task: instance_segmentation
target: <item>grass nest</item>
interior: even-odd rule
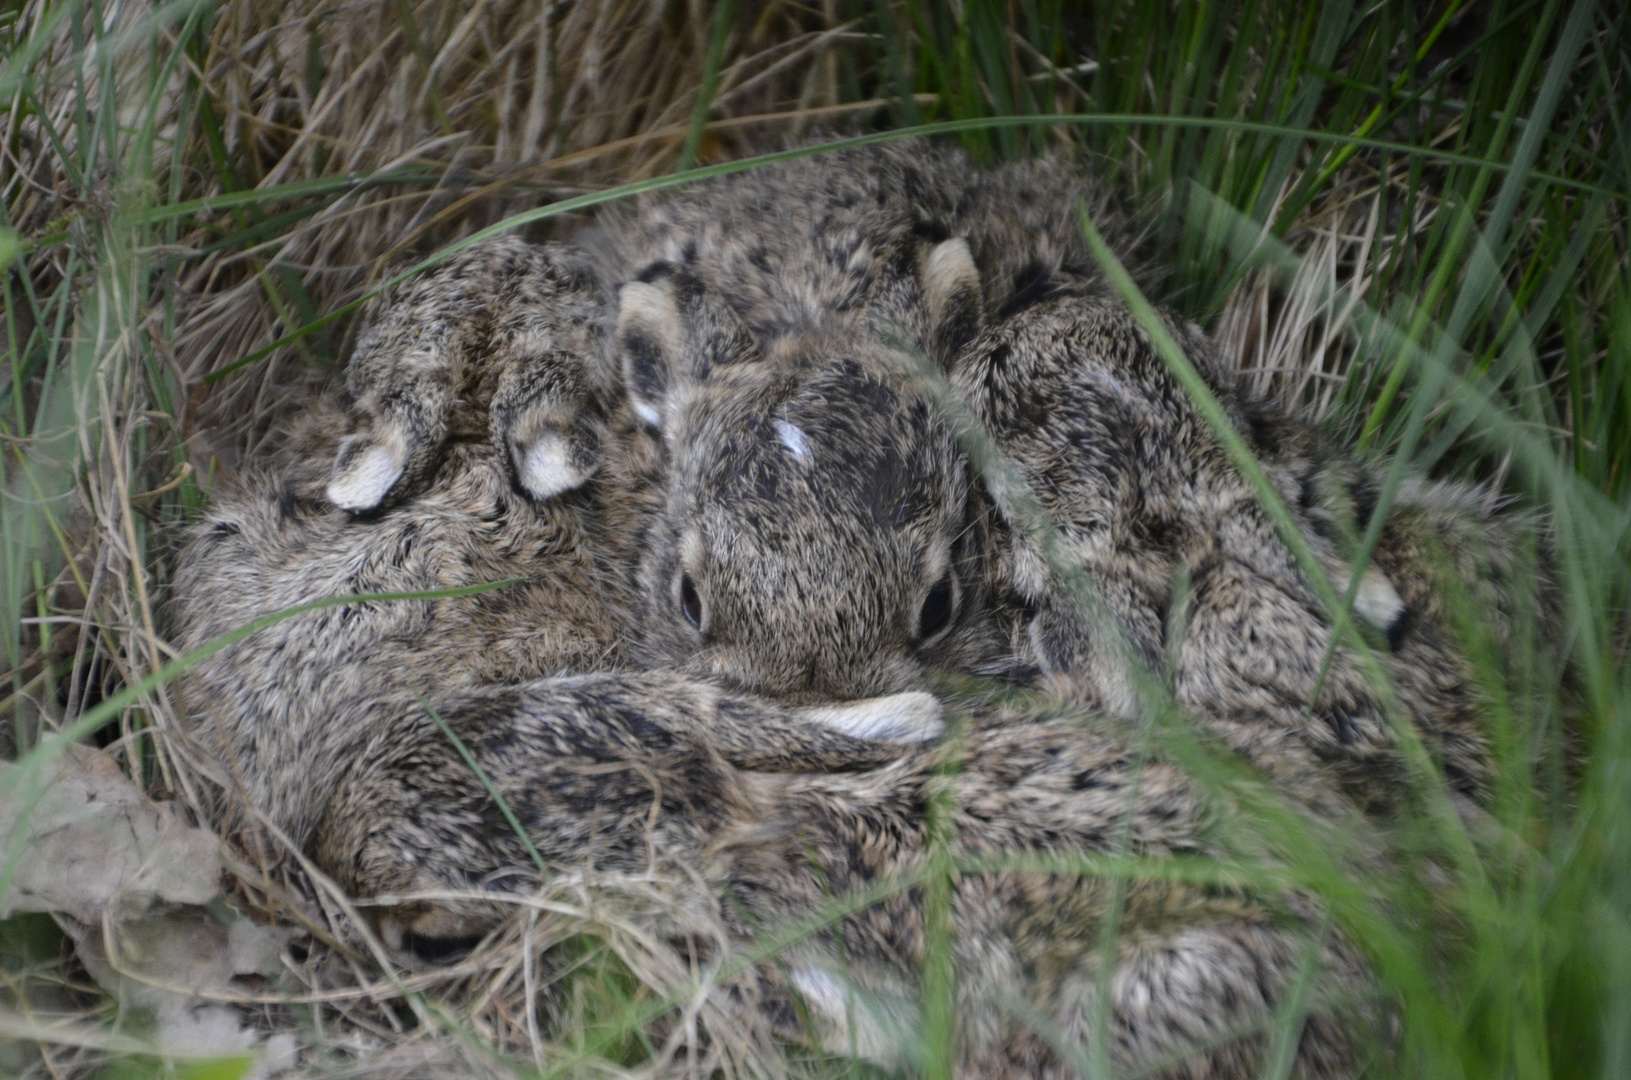
[[[1608,1075],[1629,1053],[1605,1033],[1631,1028],[1631,951],[1626,803],[1611,779],[1631,761],[1625,688],[1627,451],[1631,448],[1631,299],[1627,276],[1627,26],[1604,5],[1277,6],[1023,3],[762,2],[229,0],[223,4],[25,0],[0,16],[6,345],[3,445],[7,697],[0,709],[5,756],[25,761],[63,731],[101,747],[140,790],[209,827],[174,697],[150,677],[177,657],[163,634],[168,559],[181,528],[223,481],[283,439],[289,418],[342,372],[357,305],[393,271],[515,214],[812,138],[950,120],[999,119],[1006,125],[949,134],[986,159],[1042,151],[1090,155],[1145,218],[1166,299],[1208,324],[1248,381],[1324,419],[1360,446],[1412,457],[1424,469],[1486,480],[1562,522],[1571,634],[1588,700],[1573,741],[1592,764],[1573,777],[1524,776],[1499,825],[1515,838],[1454,947],[1423,943],[1445,988],[1438,1014],[1406,1016],[1402,1072],[1454,1059],[1470,1073]],[[388,957],[353,901],[271,834],[225,851],[229,905],[257,926],[279,928],[278,970],[203,992],[261,1035],[258,1070],[333,1075],[771,1075],[836,1067],[796,1059],[708,992],[708,963],[725,935],[686,903],[688,882],[558,877],[505,930],[451,962],[404,969]],[[204,1068],[160,1055],[52,926],[14,918],[5,927],[0,1046],[20,1073],[55,1077]],[[1513,719],[1516,741],[1561,739],[1552,707]],[[692,952],[648,932],[655,911],[692,930]],[[528,227],[564,237],[595,220],[580,210]],[[1495,410],[1463,423],[1454,403],[1459,393],[1482,393]]]

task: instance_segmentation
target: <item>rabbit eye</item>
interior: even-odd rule
[[[918,640],[922,641],[934,636],[946,628],[953,617],[955,605],[955,591],[951,575],[947,574],[931,588],[924,601],[920,611],[918,623]]]
[[[680,604],[682,613],[687,622],[699,631],[702,627],[704,610],[701,598],[689,573],[683,573],[680,582]]]

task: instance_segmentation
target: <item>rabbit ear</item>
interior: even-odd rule
[[[362,512],[376,509],[401,477],[409,460],[413,435],[402,426],[386,422],[373,431],[347,436],[341,440],[331,472],[331,479],[325,493],[329,501],[339,508],[354,512]]]
[[[637,280],[621,287],[616,340],[623,367],[624,384],[634,410],[648,423],[659,428],[671,378],[670,373],[677,360],[681,346],[680,317],[671,289],[662,285]]]
[[[674,391],[707,378],[712,368],[757,359],[758,348],[734,312],[718,298],[710,294],[692,274],[659,263],[622,287],[616,339],[622,361],[625,386],[635,411],[651,425],[661,428],[666,404]]]
[[[938,243],[928,250],[922,261],[922,286],[927,305],[929,321],[929,348],[933,359],[943,367],[950,368],[966,345],[978,334],[984,323],[980,278],[966,240],[962,238],[952,238]]]

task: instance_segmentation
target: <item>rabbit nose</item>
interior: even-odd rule
[[[815,704],[877,697],[924,688],[926,684],[921,668],[907,656],[882,659],[874,658],[872,662],[861,664],[847,664],[843,662],[818,662],[805,669],[795,684],[782,688],[777,695],[798,704]]]
[[[905,650],[863,634],[860,639],[837,636],[828,638],[827,647],[816,649],[812,655],[799,658],[802,662],[795,681],[784,688],[784,693],[805,695],[814,700],[840,700],[878,696],[922,688],[925,684],[924,674],[919,664]]]
[[[706,657],[707,674],[747,690],[801,703],[817,703],[871,697],[923,688],[926,679],[917,661],[903,648],[872,633],[855,633],[858,624],[851,612],[830,609],[818,616],[806,615],[796,626],[771,619],[729,644],[711,648]]]
[[[922,667],[907,656],[897,656],[872,666],[870,670],[841,681],[842,685],[834,689],[834,696],[842,699],[875,697],[926,688],[926,683]]]

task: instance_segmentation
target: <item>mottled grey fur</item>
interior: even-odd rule
[[[601,873],[655,871],[719,913],[742,943],[830,910],[836,897],[924,869],[929,800],[946,800],[951,855],[1044,852],[1164,857],[1213,853],[1204,801],[1180,771],[1158,761],[1141,763],[1116,733],[1095,733],[1078,718],[986,708],[949,760],[930,746],[888,753],[897,760],[872,768],[879,750],[799,744],[799,724],[781,710],[661,675],[586,676],[468,693],[439,703],[439,713],[484,764],[545,860],[558,873],[593,865]],[[1251,1076],[1259,1069],[1263,1041],[1252,1037],[1312,948],[1322,964],[1293,1076],[1348,1076],[1370,1008],[1363,999],[1332,1004],[1331,991],[1364,988],[1363,966],[1349,946],[1311,939],[1305,906],[1151,879],[1126,882],[1109,987],[1107,1057],[1123,1071],[1171,1063],[1161,1076]],[[959,874],[951,902],[951,936],[958,973],[958,1075],[1007,1077],[1073,1075],[1028,1022],[1033,1009],[1078,1045],[1092,1046],[1112,880],[1089,875],[997,872]],[[364,893],[528,888],[530,858],[457,752],[416,701],[380,702],[376,715],[390,735],[356,756],[314,853],[346,886]],[[926,938],[923,889],[921,885],[889,897],[780,952],[781,965],[827,1046],[890,1061],[911,1031]],[[432,936],[455,936],[492,925],[504,908],[425,903],[394,908],[390,926]],[[780,974],[755,969],[728,984],[725,993],[754,991],[772,1023],[789,1038],[804,1030]],[[801,763],[762,749],[768,745],[810,755]]]
[[[373,510],[394,490],[408,490],[420,475],[436,467],[445,440],[485,436],[505,451],[520,487],[539,500],[581,486],[599,467],[607,404],[616,391],[601,360],[602,297],[590,263],[580,253],[557,245],[535,248],[508,237],[485,245],[400,286],[373,308],[347,370],[352,432],[340,441],[326,495],[336,506],[355,511]]]
[[[1114,226],[1079,173],[1045,162],[978,171],[953,153],[888,147],[752,171],[648,209],[632,229],[618,341],[633,402],[662,429],[671,465],[636,591],[646,610],[635,650],[646,665],[677,666],[777,694],[851,696],[917,686],[926,665],[1019,680],[1033,667],[1056,694],[1124,716],[1137,712],[1121,649],[1081,616],[1018,523],[1004,520],[915,384],[913,351],[943,368],[961,399],[1020,472],[1140,657],[1154,670],[1171,657],[1171,691],[1235,748],[1318,803],[1330,779],[1365,809],[1390,809],[1401,793],[1401,754],[1380,697],[1351,648],[1340,648],[1320,682],[1331,633],[1321,605],[1235,467],[1084,250],[1075,210],[1084,201]],[[1476,800],[1488,763],[1469,674],[1447,621],[1446,595],[1468,590],[1501,641],[1515,600],[1526,592],[1521,524],[1499,513],[1495,500],[1460,487],[1409,482],[1399,494],[1358,592],[1356,615],[1374,634],[1404,717],[1433,751],[1457,795]],[[1380,487],[1379,476],[1272,403],[1243,399],[1197,327],[1167,320],[1267,469],[1331,580],[1342,590]],[[948,571],[957,596],[950,626],[927,639],[913,632],[929,590]],[[715,621],[696,634],[678,615],[682,571]]]
[[[466,597],[335,606],[276,624],[194,669],[185,695],[202,745],[220,759],[247,800],[305,845],[324,816],[327,800],[362,733],[338,717],[387,694],[512,683],[548,675],[618,669],[626,664],[625,634],[634,605],[627,574],[655,446],[637,430],[626,430],[597,450],[596,481],[546,500],[533,500],[513,482],[515,414],[503,392],[526,367],[491,343],[497,327],[527,320],[574,372],[591,370],[600,350],[599,285],[552,269],[579,257],[556,247],[536,251],[510,241],[473,252],[441,271],[443,285],[515,283],[504,295],[526,295],[525,312],[507,311],[495,302],[455,304],[430,281],[417,281],[379,303],[350,370],[351,420],[324,400],[312,403],[279,458],[251,470],[207,509],[177,565],[170,614],[179,646],[188,649],[263,615],[321,599],[374,593],[442,590],[521,578],[519,585]],[[389,444],[415,447],[384,505],[356,515],[335,507],[325,494],[366,448]],[[616,426],[585,392],[573,407],[603,431]],[[423,329],[409,315],[417,310],[434,325]],[[432,405],[414,395],[433,383]]]
[[[833,156],[702,185],[613,226],[598,262],[624,281],[618,318],[576,253],[506,242],[472,250],[377,306],[352,368],[350,433],[310,438],[266,478],[217,503],[180,560],[173,614],[185,647],[270,610],[319,596],[525,577],[525,585],[462,600],[349,606],[289,620],[201,665],[188,698],[201,737],[237,775],[246,795],[358,892],[527,887],[529,858],[412,691],[421,690],[478,756],[551,864],[703,868],[702,894],[746,938],[862,884],[922,865],[936,751],[913,741],[934,729],[916,694],[829,708],[825,702],[915,690],[936,666],[1045,688],[1112,715],[1136,711],[1118,649],[1061,597],[1035,545],[1008,521],[921,390],[913,354],[935,363],[1029,482],[1126,635],[1202,723],[1308,805],[1390,811],[1403,793],[1397,743],[1353,656],[1339,649],[1312,715],[1307,708],[1330,632],[1313,595],[1245,485],[1084,253],[1074,220],[1083,182],[1060,164],[980,172],[950,153],[916,145]],[[1110,1059],[1142,1069],[1211,1045],[1169,1075],[1250,1076],[1261,1040],[1226,1036],[1262,1020],[1303,960],[1309,915],[1292,902],[1140,882],[1130,887],[1111,990]],[[1139,854],[1211,853],[1202,799],[1159,759],[1139,772],[1131,731],[981,707],[951,787],[956,850],[1109,853],[1123,834]],[[1469,801],[1481,794],[1488,762],[1465,666],[1449,632],[1439,558],[1497,610],[1518,560],[1512,532],[1487,503],[1454,488],[1413,485],[1391,514],[1361,599],[1405,711]],[[1073,875],[963,875],[953,905],[963,999],[960,1066],[966,1076],[1068,1074],[1049,1046],[990,997],[1023,999],[1078,1041],[1090,1039],[1109,883]],[[1339,586],[1376,480],[1302,424],[1234,393],[1197,329],[1172,324],[1261,456]],[[877,998],[910,997],[923,947],[922,893],[905,892],[790,953],[790,978],[833,1045],[882,1051],[886,1033],[845,1029],[844,971]],[[1359,1011],[1317,1008],[1302,1036],[1295,1075],[1351,1074]],[[455,936],[489,926],[498,909],[431,904],[390,914],[396,935]],[[1340,940],[1323,946],[1323,990],[1364,985],[1359,961]],[[788,997],[764,1006],[791,1030]]]

